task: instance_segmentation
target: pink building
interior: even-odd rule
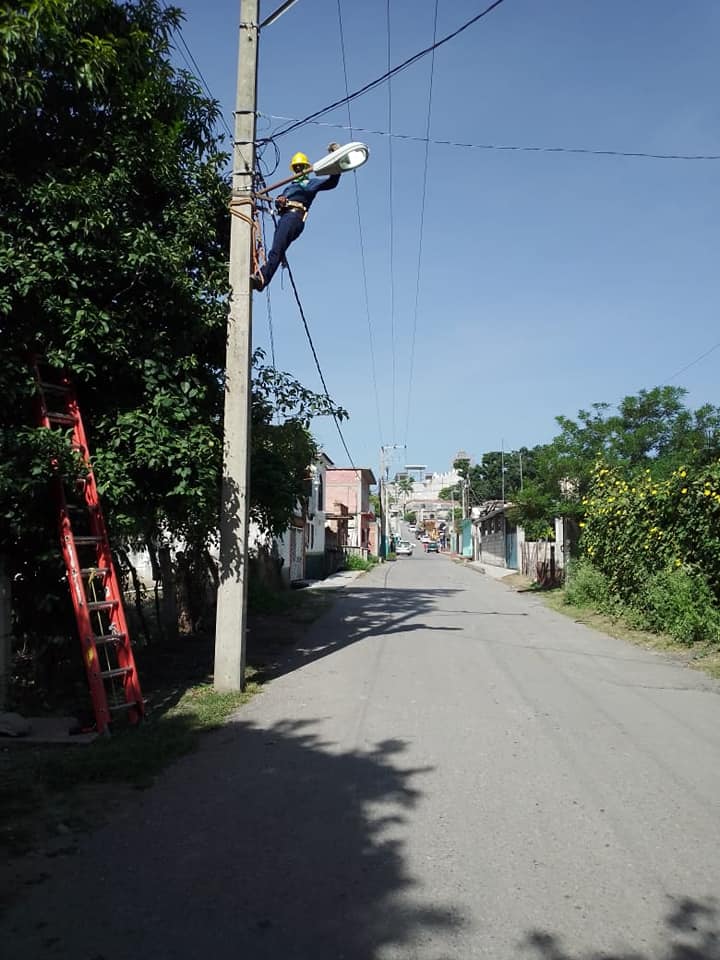
[[[375,518],[370,506],[369,495],[371,486],[377,482],[370,468],[359,468],[327,467],[325,474],[325,514],[328,527],[336,534],[338,546],[346,546],[373,549],[370,532],[374,528]]]

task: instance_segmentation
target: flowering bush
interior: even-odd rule
[[[595,467],[589,492],[582,502],[586,518],[581,522],[583,555],[606,579],[611,594],[628,604],[648,628],[670,632],[688,643],[700,638],[718,639],[718,600],[720,596],[720,463],[693,469],[679,467],[662,479],[655,478],[649,468],[629,479],[616,467],[600,461]]]

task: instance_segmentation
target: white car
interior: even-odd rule
[[[412,555],[413,549],[413,545],[409,541],[405,540],[401,540],[397,542],[396,551],[396,555],[399,556],[404,555],[408,556]]]

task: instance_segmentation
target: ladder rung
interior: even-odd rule
[[[104,671],[99,674],[103,679],[116,678],[114,677],[124,676],[132,673],[132,667],[121,667]]]
[[[111,712],[133,709],[134,708],[138,708],[140,702],[136,701],[131,701],[129,702],[118,703],[112,704],[108,704],[108,707]]]
[[[69,386],[41,381],[39,385],[43,392],[64,395],[66,395],[70,390]]]
[[[121,632],[122,633],[111,633],[103,635],[97,635],[93,636],[94,643],[97,645],[124,641],[126,638],[126,634]]]
[[[93,601],[88,603],[88,610],[92,612],[96,612],[104,610],[108,610],[116,608],[118,605],[118,600],[105,600],[103,601]]]
[[[86,568],[81,568],[80,572],[82,577],[99,576],[106,576],[110,573],[109,568],[91,567]]]
[[[83,535],[81,536],[76,536],[73,538],[76,546],[80,546],[95,545],[102,542],[103,537],[97,536]]]
[[[47,419],[52,423],[66,424],[74,426],[78,422],[78,418],[73,415],[55,411],[47,411]]]

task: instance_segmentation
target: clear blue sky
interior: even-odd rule
[[[406,461],[444,470],[460,447],[478,457],[483,451],[546,442],[556,433],[554,417],[663,383],[719,341],[720,162],[653,160],[548,153],[506,152],[431,145],[410,417],[407,421],[410,349],[414,322],[424,144],[393,140],[394,325],[391,314],[389,193],[390,159],[387,137],[357,133],[371,147],[371,161],[358,172],[380,423],[374,386],[352,174],[315,202],[304,235],[288,252],[331,395],[352,414],[343,429],[355,464],[377,469],[380,443],[407,443]],[[498,9],[436,52],[430,137],[480,144],[542,145],[667,153],[720,154],[717,48],[720,14],[718,0],[605,0],[506,0]],[[263,114],[299,118],[345,95],[336,0],[301,0],[261,35],[258,107]],[[230,124],[234,98],[239,0],[184,0],[184,37]],[[341,1],[350,91],[373,79],[387,69],[386,0]],[[277,275],[271,287],[276,364],[315,389],[320,385],[289,287]],[[392,131],[423,137],[427,118],[430,60],[428,56],[392,82]],[[391,64],[396,64],[432,42],[434,0],[391,0]],[[671,381],[689,388],[690,406],[718,402],[720,348]],[[294,150],[319,159],[329,139],[350,140],[348,132],[310,124],[279,140],[282,176]],[[351,104],[353,125],[388,130],[388,88],[384,86]],[[450,32],[484,8],[485,0],[439,0],[438,38]],[[314,432],[337,465],[347,462],[331,421],[315,421]],[[269,346],[265,294],[255,295],[254,344]],[[347,108],[339,108],[322,121],[347,124]],[[264,16],[280,4],[274,0],[260,5]],[[260,120],[259,135],[273,122]]]

